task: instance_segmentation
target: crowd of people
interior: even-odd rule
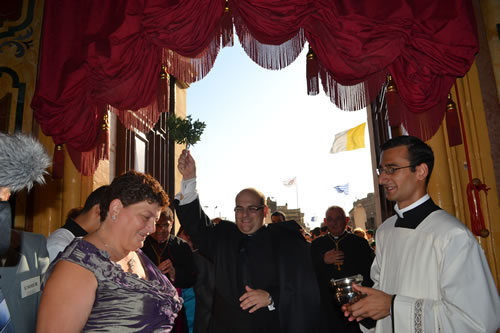
[[[394,201],[396,214],[385,221],[376,231],[348,228],[349,219],[340,206],[325,207],[324,225],[308,233],[294,221],[288,221],[284,212],[268,212],[264,195],[255,188],[243,188],[235,197],[235,221],[211,220],[203,210],[196,186],[196,163],[189,151],[183,151],[178,160],[178,169],[182,176],[181,189],[172,202],[158,181],[148,174],[131,171],[117,177],[110,184],[96,189],[87,199],[84,206],[71,211],[63,227],[41,241],[36,250],[24,249],[15,253],[24,258],[36,252],[38,263],[35,281],[31,275],[21,279],[21,296],[4,283],[5,267],[0,267],[0,332],[133,332],[221,333],[390,332],[495,332],[500,326],[500,298],[481,246],[464,224],[438,207],[427,194],[427,185],[433,169],[434,155],[429,146],[415,137],[401,136],[382,144],[378,175],[387,199]],[[351,288],[362,296],[354,302],[342,304],[336,296],[332,282],[352,276],[362,277]],[[0,244],[3,266],[19,267],[19,263],[12,264],[12,243],[20,248],[14,236]],[[0,227],[10,216],[5,204],[11,189],[0,177]],[[173,229],[176,214],[181,226],[175,237]],[[263,223],[269,213],[273,223]],[[20,316],[21,310],[32,314]]]

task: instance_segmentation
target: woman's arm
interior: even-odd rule
[[[74,263],[63,260],[57,263],[48,280],[43,291],[38,313],[37,328],[37,333],[66,332],[81,332],[86,323],[94,302],[97,285],[97,281],[92,272]]]

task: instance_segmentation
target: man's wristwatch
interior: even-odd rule
[[[267,306],[269,311],[274,311],[275,309],[274,303],[273,299],[271,295],[269,295],[269,305]]]

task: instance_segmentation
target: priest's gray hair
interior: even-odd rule
[[[51,161],[42,144],[32,137],[19,133],[12,135],[4,133],[0,133],[0,187],[5,187],[9,188],[11,192],[17,192],[25,188],[29,191],[35,182],[41,184],[45,183],[44,175],[47,174],[46,168],[50,167]]]

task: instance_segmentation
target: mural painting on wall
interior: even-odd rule
[[[33,49],[33,29],[32,24],[35,7],[35,0],[30,0],[26,1],[20,0],[9,0],[0,3],[0,125],[0,131],[4,132],[8,132],[13,130],[18,131],[22,129],[22,124],[26,93],[26,87],[25,80],[18,65],[26,62],[23,58],[29,50]]]

